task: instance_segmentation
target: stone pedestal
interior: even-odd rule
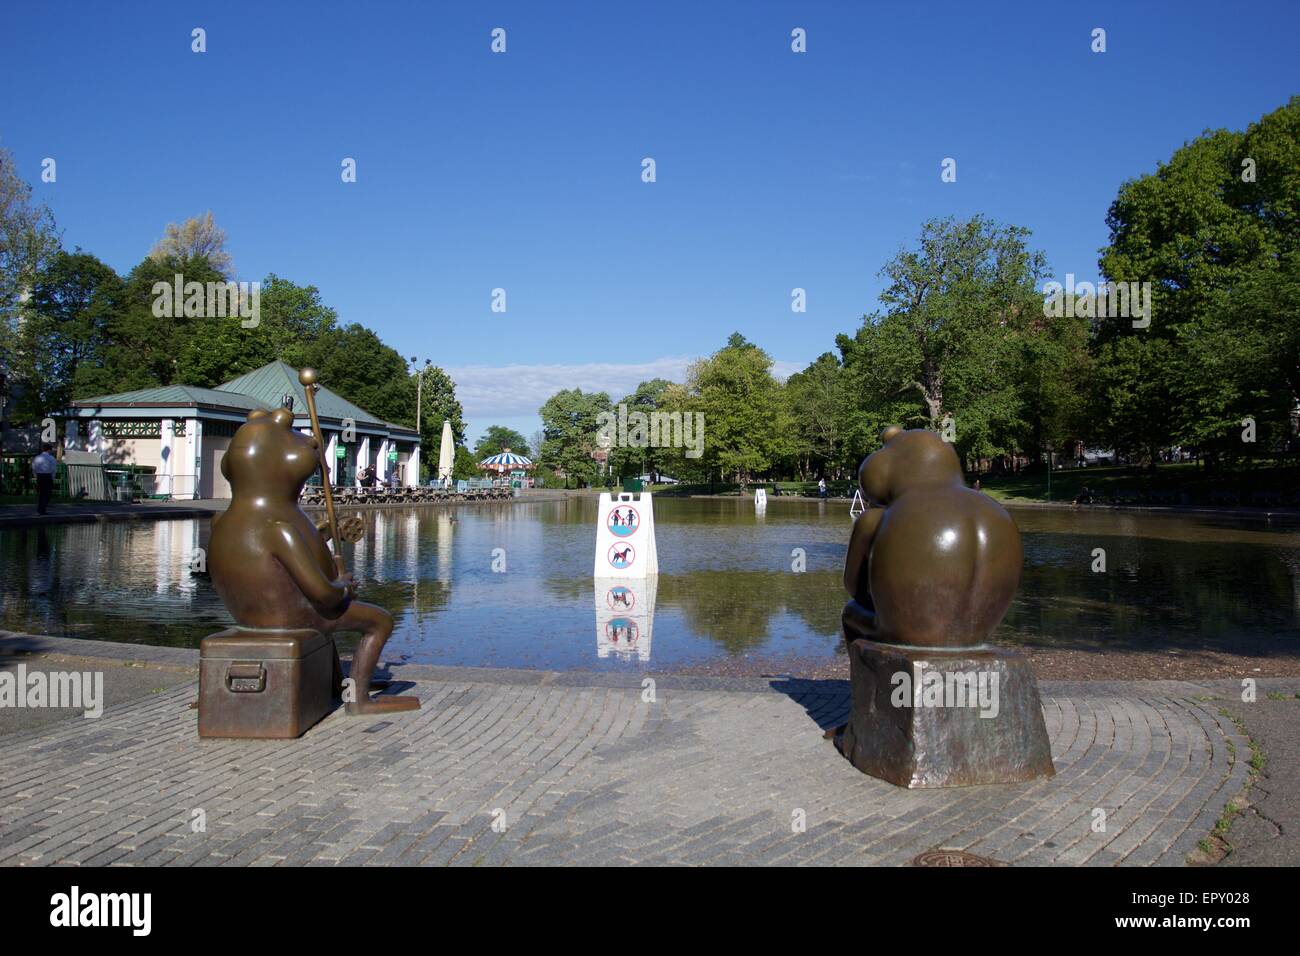
[[[1021,782],[1055,774],[1036,681],[1027,658],[1013,651],[985,646],[955,649],[940,649],[882,644],[859,638],[849,643],[852,708],[849,722],[834,742],[857,769],[902,787],[927,788]]]

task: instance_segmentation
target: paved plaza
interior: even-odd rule
[[[652,703],[638,676],[394,666],[395,689],[422,697],[423,710],[386,717],[351,718],[337,710],[299,741],[201,741],[196,734],[196,652],[36,638],[5,637],[0,652],[39,648],[45,669],[60,669],[45,654],[97,654],[110,687],[131,661],[149,660],[163,676],[108,705],[98,720],[66,715],[34,725],[0,724],[0,865],[675,864],[904,864],[935,848],[960,849],[1006,864],[1183,865],[1247,783],[1250,745],[1223,707],[1240,689],[1234,682],[1043,683],[1041,687],[1058,776],[1032,784],[933,791],[905,791],[863,775],[842,758],[822,731],[841,722],[848,710],[847,681],[656,677]],[[1295,694],[1297,681],[1263,681],[1259,693]]]

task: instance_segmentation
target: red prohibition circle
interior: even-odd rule
[[[617,537],[623,539],[627,538],[639,531],[641,526],[641,518],[638,511],[629,505],[619,505],[609,511],[606,518],[607,528]],[[613,523],[614,515],[619,512],[626,512],[623,525]],[[634,519],[630,525],[626,523],[627,518]]]
[[[607,593],[607,605],[610,610],[622,610],[629,613],[635,606],[636,602],[636,595],[630,588],[622,587],[617,588],[611,588]],[[620,590],[626,598],[626,603],[618,603],[615,599],[615,591]]]

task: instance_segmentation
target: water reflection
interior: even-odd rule
[[[650,660],[658,575],[650,575],[641,579],[619,578],[594,578],[593,590],[596,619],[596,646],[598,659],[635,660],[645,663]]]
[[[648,664],[669,665],[725,655],[828,657],[836,652],[842,595],[840,573],[849,526],[846,503],[772,500],[761,515],[752,500],[656,499],[656,524],[661,573],[651,593],[635,595],[631,610],[610,601],[608,583],[592,584],[591,567],[596,500],[576,497],[563,501],[397,510],[364,514],[365,536],[345,553],[365,598],[392,610],[397,625],[387,656],[429,663],[554,668],[615,668]],[[1024,537],[1026,564],[1021,590],[996,638],[1002,642],[1092,648],[1208,647],[1256,654],[1300,647],[1300,533],[1256,523],[1220,519],[1027,509],[1015,512]],[[0,628],[122,641],[191,646],[230,622],[208,579],[190,574],[195,550],[208,546],[208,520],[66,525],[0,531]],[[1107,572],[1090,571],[1095,548],[1106,549]],[[806,553],[806,573],[791,570],[794,548]],[[492,569],[495,548],[505,555],[505,573]],[[592,654],[593,604],[597,641]]]

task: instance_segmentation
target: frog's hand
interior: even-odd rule
[[[858,595],[863,577],[863,572],[868,563],[874,538],[878,530],[886,509],[871,506],[854,521],[846,556],[843,583],[849,594],[860,600],[863,596]]]
[[[300,590],[312,603],[323,609],[337,608],[346,598],[346,589],[344,585],[327,577],[316,560],[314,542],[304,540],[295,527],[286,522],[278,521],[272,524],[267,535],[268,550],[281,563]]]

